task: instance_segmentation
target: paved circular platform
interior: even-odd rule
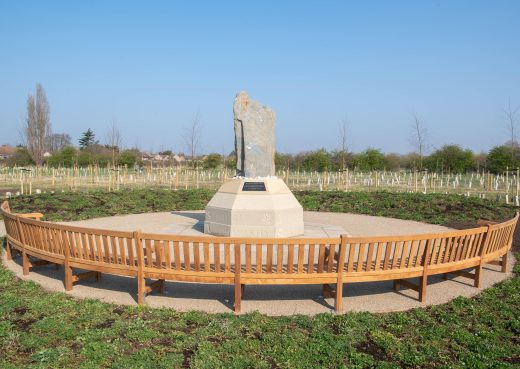
[[[444,282],[441,276],[430,276],[427,296],[425,305],[419,302],[415,291],[405,289],[398,292],[392,291],[392,281],[344,284],[344,311],[362,311],[377,312],[400,311],[428,305],[445,303],[458,296],[470,297],[511,275],[499,273],[499,266],[485,266],[481,290],[474,288],[471,280],[461,277],[454,277]],[[344,233],[354,236],[410,234],[447,231],[448,228],[429,224],[379,217],[352,214],[304,212],[305,235],[310,237],[335,236]],[[247,286],[242,303],[242,312],[251,312],[256,310],[267,315],[315,314],[332,311],[334,300],[321,297],[321,285],[297,285],[263,286]],[[233,286],[191,283],[166,282],[164,295],[153,293],[147,297],[148,305],[154,307],[170,307],[180,311],[200,310],[212,313],[232,312],[233,296]],[[140,229],[144,232],[161,233],[175,233],[187,235],[202,234],[204,217],[204,213],[197,211],[184,212],[156,213],[109,217],[69,223],[80,226],[118,230],[133,230]],[[77,298],[96,298],[110,303],[136,305],[137,279],[117,276],[103,275],[102,281],[86,280],[79,282],[69,294]],[[28,278],[38,283],[47,290],[64,292],[63,279],[63,269],[55,270],[53,266],[44,266],[34,269]],[[4,264],[18,276],[23,278],[20,257],[12,261],[4,260]],[[509,258],[511,264],[508,270],[512,270],[513,258]]]

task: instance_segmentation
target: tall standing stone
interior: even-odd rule
[[[233,107],[234,113],[235,145],[237,157],[237,177],[226,180],[206,206],[204,226],[204,233],[219,236],[244,237],[289,237],[298,236],[304,234],[303,209],[282,179],[275,177],[275,166],[274,162],[275,148],[275,113],[269,108],[263,106],[259,103],[250,99],[246,92],[241,92],[236,96]]]
[[[268,107],[264,107],[258,102],[250,99],[246,92],[240,92],[236,97],[234,103],[235,148],[237,157],[237,175],[248,178],[269,177],[275,175],[275,165],[274,161],[275,151],[275,113]]]

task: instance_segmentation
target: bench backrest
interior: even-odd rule
[[[519,215],[503,223],[470,229],[431,234],[399,236],[319,238],[243,238],[188,236],[102,230],[63,225],[25,218],[10,212],[8,202],[3,202],[0,207],[9,239],[16,244],[24,244],[27,250],[43,258],[47,255],[66,258],[77,265],[109,267],[111,272],[127,270],[132,271],[142,270],[155,278],[184,275],[195,279],[210,276],[210,281],[229,280],[238,274],[255,282],[285,279],[294,283],[316,283],[321,278],[363,276],[372,276],[379,273],[415,275],[426,267],[434,272],[443,272],[450,265],[461,266],[465,260],[468,267],[483,259],[487,261],[502,255],[511,248],[513,235]]]
[[[138,264],[139,253],[136,240],[133,232],[102,230],[91,229],[87,228],[66,226],[62,225],[62,233],[63,241],[66,246],[69,253],[68,257],[70,261],[78,263],[90,263],[95,262],[102,266],[115,266],[124,267],[130,270],[137,270]]]
[[[235,265],[239,263],[241,267],[240,272],[247,274],[285,274],[308,273],[330,273],[337,272],[337,262],[332,258],[325,260],[329,247],[332,253],[339,251],[340,238],[329,238],[317,239],[313,238],[269,239],[184,236],[149,234],[140,234],[140,238],[144,251],[144,260],[146,269],[155,268],[174,274],[187,272],[194,273],[222,273],[227,274],[236,272]]]
[[[348,273],[356,273],[386,271],[402,271],[411,270],[423,267],[428,260],[428,265],[441,264],[476,257],[480,254],[487,228],[480,227],[473,229],[435,234],[426,234],[399,236],[366,237],[352,238],[347,237],[345,241],[347,246],[344,267],[344,271]]]
[[[519,216],[517,212],[517,214],[514,218],[502,223],[490,225],[489,230],[488,236],[489,240],[488,244],[484,253],[491,253],[499,250],[505,248],[508,250],[511,248],[513,236],[515,229],[516,224]]]
[[[16,215],[11,213],[9,207],[8,203],[6,200],[0,207],[0,212],[4,219],[4,224],[6,229],[6,233],[9,238],[14,242],[21,244],[22,241],[17,222],[17,218]]]
[[[63,257],[65,255],[62,241],[60,231],[54,224],[26,218],[19,218],[21,234],[27,249],[33,251],[46,253],[54,256]]]

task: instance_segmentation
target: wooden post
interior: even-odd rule
[[[9,261],[13,259],[12,252],[12,247],[9,242],[10,241],[6,241],[6,259]]]
[[[419,298],[419,300],[423,303],[425,302],[426,298],[427,279],[428,277],[428,266],[430,261],[430,257],[432,245],[432,240],[428,240],[424,258],[422,259],[424,260],[423,265],[423,275],[420,279]]]
[[[507,248],[506,253],[502,256],[501,265],[501,271],[502,273],[506,273],[508,269],[509,250],[512,248],[512,242],[515,231],[516,226],[516,222],[514,227],[512,227],[511,230],[510,239],[510,243]],[[519,183],[518,170],[517,168],[517,184]],[[515,215],[517,218],[519,213],[518,212]]]
[[[322,287],[322,297],[325,298],[329,298],[334,297],[334,292],[332,289],[329,284],[323,284]],[[328,259],[330,252],[328,248],[325,249],[324,260],[324,267],[325,269],[328,265]]]
[[[29,259],[26,253],[25,248],[26,244],[25,243],[25,238],[22,229],[20,221],[20,217],[16,216],[17,225],[21,240],[22,244],[22,255],[23,275],[26,275],[25,276],[29,275],[30,263]]]
[[[12,260],[13,256],[12,246],[8,240],[7,238],[6,243],[6,256],[7,260]],[[10,209],[9,204],[7,201],[4,201],[1,206],[2,208],[5,212],[10,213]]]
[[[505,253],[502,257],[501,264],[501,271],[502,273],[506,273],[508,268],[508,257],[509,251],[506,251],[506,255]]]
[[[487,225],[487,230],[485,234],[483,243],[480,252],[480,260],[479,265],[475,266],[475,270],[474,287],[478,288],[482,287],[481,286],[483,263],[483,258],[487,250],[491,236],[490,234],[492,225]]]
[[[141,305],[145,303],[145,291],[146,287],[144,275],[144,251],[142,246],[141,237],[141,230],[133,232],[133,237],[136,243],[136,246],[138,253],[138,304]]]
[[[73,288],[73,270],[71,266],[70,268],[70,248],[68,242],[65,242],[64,239],[67,239],[66,234],[64,231],[60,231],[62,241],[62,245],[64,253],[65,262],[64,266],[64,270],[65,290],[70,292]]]
[[[341,235],[339,258],[337,265],[337,271],[338,277],[336,285],[335,302],[335,312],[339,314],[342,310],[342,305],[343,283],[343,279],[344,261],[346,252],[347,242],[348,237],[345,235]]]
[[[393,289],[394,291],[398,291],[400,286],[399,282],[397,281],[399,280],[393,280]]]
[[[241,300],[242,288],[240,279],[241,265],[241,244],[234,244],[235,258],[235,268],[234,291],[234,310],[235,314],[239,314],[241,310]]]

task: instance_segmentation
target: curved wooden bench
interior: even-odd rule
[[[71,290],[75,282],[88,277],[101,278],[101,273],[137,277],[138,303],[143,305],[146,295],[154,290],[162,291],[165,280],[184,282],[234,284],[235,312],[239,312],[245,285],[262,284],[322,284],[324,297],[335,297],[335,311],[342,311],[342,292],[344,283],[393,280],[395,290],[402,286],[417,290],[420,301],[425,302],[428,275],[444,274],[446,279],[449,274],[461,275],[473,279],[475,287],[480,287],[483,265],[487,263],[502,265],[502,272],[506,272],[508,252],[512,245],[512,238],[519,216],[500,224],[488,223],[478,228],[440,233],[400,236],[316,238],[240,238],[201,236],[185,236],[114,231],[85,228],[40,221],[42,214],[12,214],[7,201],[0,206],[0,212],[4,218],[7,235],[7,258],[11,259],[17,250],[22,256],[23,272],[26,276],[31,268],[50,263],[64,266],[65,290]],[[411,282],[410,278],[419,278],[419,283]],[[73,274],[75,268],[86,272]],[[146,279],[155,281],[146,285]]]

